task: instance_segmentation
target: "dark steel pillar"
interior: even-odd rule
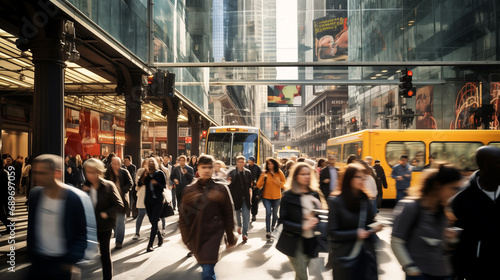
[[[125,155],[131,155],[133,164],[139,169],[141,166],[141,161],[142,157],[141,153],[142,143],[142,139],[141,106],[141,97],[143,89],[142,86],[142,73],[137,73],[133,72],[123,71],[127,80],[126,84],[128,85],[125,90],[126,111],[125,124],[125,144],[124,151]]]
[[[171,155],[174,163],[178,155],[178,125],[179,107],[180,105],[178,100],[172,99],[168,99],[167,123],[168,127],[167,128],[167,152]]]
[[[194,115],[190,115],[190,120],[189,124],[191,128],[192,141],[191,148],[191,155],[197,155],[199,158],[200,152],[200,128],[199,117],[200,116],[192,114]]]
[[[16,43],[19,48],[24,51],[30,49],[33,54],[33,60],[35,68],[34,83],[34,107],[33,130],[33,156],[35,157],[41,154],[53,154],[63,156],[64,150],[64,76],[65,60],[75,61],[80,57],[74,45],[76,40],[75,29],[72,22],[64,19],[56,17],[49,19],[43,27],[39,29],[35,36],[28,39],[22,36]]]
[[[52,56],[43,49],[33,49],[33,59],[35,67],[34,102],[34,112],[35,116],[34,120],[33,137],[33,153],[34,157],[43,154],[53,154],[63,156],[64,142],[64,72],[65,62]],[[50,48],[53,44],[46,42],[46,48]]]

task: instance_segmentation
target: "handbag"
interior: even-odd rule
[[[266,186],[267,178],[266,176],[264,179],[263,187],[260,189],[255,189],[256,193],[255,197],[258,201],[259,200],[261,199],[264,192],[265,186]],[[267,174],[267,171],[266,172]]]
[[[174,213],[173,209],[170,204],[171,203],[163,203],[162,209],[160,214],[160,218],[166,218],[174,215]]]
[[[363,239],[357,239],[357,240],[348,256],[340,257],[335,259],[334,270],[340,274],[344,275],[345,279],[357,279],[361,280],[366,279],[377,279],[377,270],[375,256],[370,252],[364,249],[363,245],[364,241]],[[367,210],[367,201],[363,200],[361,203],[360,216],[358,228],[363,228],[366,222]]]
[[[328,210],[322,210],[316,209],[315,211],[317,217],[319,221],[314,230],[317,243],[317,246],[318,252],[324,252],[328,253],[329,251],[328,240]]]

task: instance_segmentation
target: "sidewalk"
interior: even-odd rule
[[[194,257],[187,258],[188,250],[182,242],[177,225],[178,214],[166,219],[166,225],[164,243],[162,247],[157,247],[156,240],[154,252],[146,253],[146,247],[148,242],[150,226],[149,221],[146,217],[141,228],[141,237],[138,241],[131,240],[135,233],[135,220],[128,218],[126,222],[126,234],[122,249],[118,250],[112,249],[112,257],[114,269],[114,279],[170,279],[174,280],[201,279],[201,269],[197,264]],[[287,257],[275,249],[276,240],[268,241],[265,237],[265,210],[261,203],[257,220],[252,224],[249,230],[249,241],[244,245],[240,238],[237,246],[230,251],[222,250],[222,257],[215,268],[217,279],[241,280],[294,279],[295,274]],[[8,251],[7,236],[0,237],[0,279],[24,279],[30,265],[26,257],[26,227],[27,213],[23,198],[17,196],[16,227],[16,273],[8,272],[7,255]],[[403,279],[401,268],[390,248],[390,239],[392,215],[392,209],[383,209],[377,218],[389,224],[379,235],[381,239],[380,247],[378,251],[379,273],[379,280]],[[328,257],[327,253],[320,253],[319,258],[312,260],[310,267],[310,279],[314,280],[325,279],[332,279],[331,270],[325,271],[324,265]],[[81,279],[102,279],[100,259],[98,258],[93,264],[87,264],[81,267],[82,272]],[[115,247],[115,240],[111,239],[111,248]]]

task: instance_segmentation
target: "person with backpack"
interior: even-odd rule
[[[450,258],[444,248],[448,245],[457,237],[457,233],[449,229],[445,208],[450,198],[457,193],[462,182],[462,177],[459,171],[453,167],[442,164],[436,169],[428,169],[424,171],[420,192],[414,199],[404,199],[399,202],[394,210],[395,216],[391,240],[391,246],[393,251],[406,274],[406,279],[411,280],[421,279],[446,280],[452,275],[452,270]]]

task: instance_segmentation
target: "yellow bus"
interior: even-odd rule
[[[206,153],[215,157],[215,159],[223,161],[229,168],[235,167],[236,163],[236,156],[243,155],[248,160],[249,157],[255,157],[257,165],[263,166],[267,157],[272,157],[273,154],[271,142],[261,130],[257,127],[239,126],[221,126],[219,127],[212,127],[208,129],[206,144]]]
[[[285,158],[290,159],[291,156],[296,156],[297,158],[301,156],[300,150],[288,148],[284,148],[280,150],[277,150],[276,153],[276,158],[280,159]]]
[[[329,139],[327,143],[327,154],[336,155],[339,167],[345,167],[348,156],[354,154],[359,159],[364,159],[367,155],[379,160],[384,169],[389,189],[383,189],[383,199],[396,199],[395,180],[391,178],[392,166],[397,165],[402,154],[409,156],[409,163],[413,165],[412,186],[416,185],[423,168],[428,162],[428,158],[432,155],[436,160],[449,162],[468,175],[477,169],[475,154],[476,149],[484,145],[491,145],[500,147],[500,130],[382,130],[375,129],[371,130],[365,130]]]

